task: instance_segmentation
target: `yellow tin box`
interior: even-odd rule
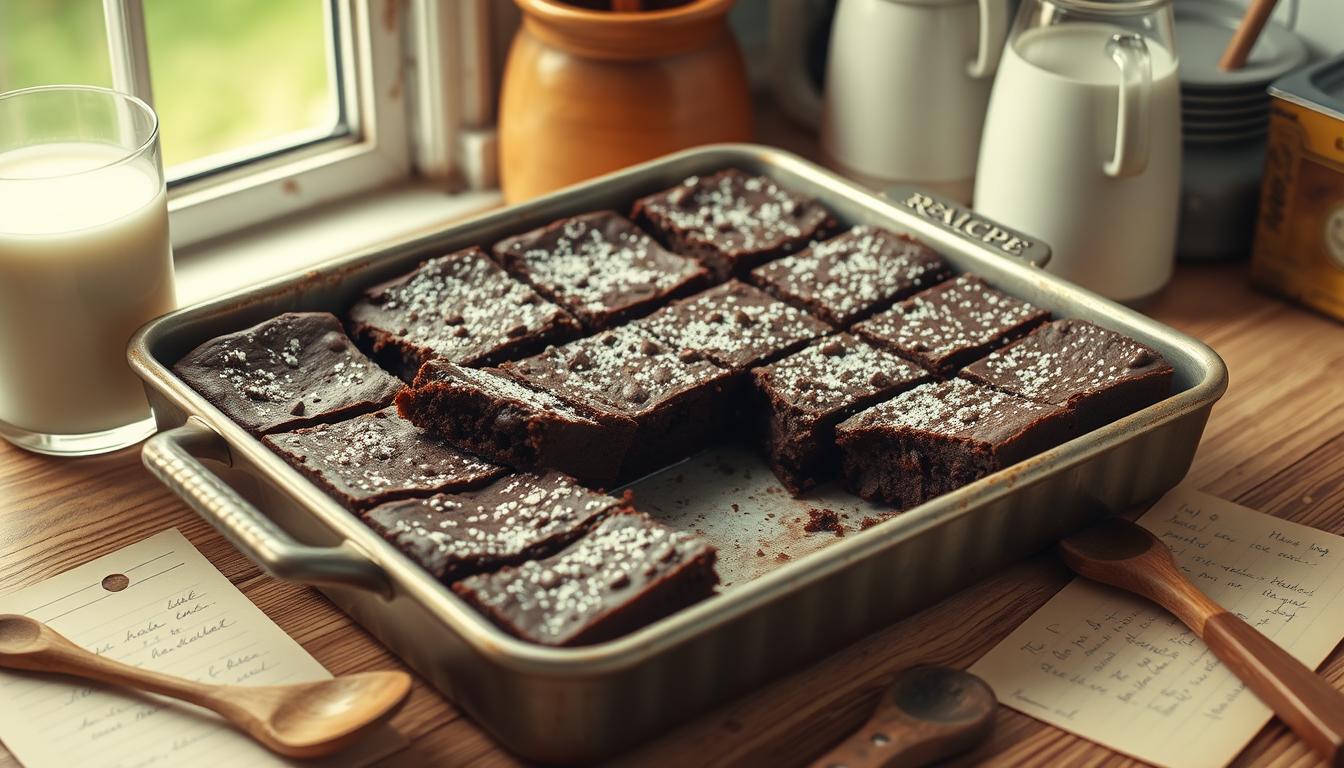
[[[1285,76],[1269,87],[1272,103],[1265,167],[1252,261],[1252,277],[1258,284],[1344,321],[1344,55]]]

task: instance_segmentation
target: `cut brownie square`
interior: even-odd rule
[[[453,585],[453,590],[507,632],[525,640],[548,646],[574,646],[591,644],[619,637],[710,596],[719,579],[714,569],[716,549],[689,534],[674,531],[637,512],[611,515],[564,551],[553,556],[461,580]]]
[[[704,356],[724,367],[739,371],[777,359],[832,331],[827,324],[747,284],[733,280],[690,298],[677,302],[633,324],[679,352],[688,351]]]
[[[396,400],[400,413],[421,428],[446,437],[466,449],[511,466],[531,469],[546,468],[563,471],[588,486],[609,487],[616,480],[637,426],[631,418],[570,403],[516,381],[496,369],[473,369],[438,360],[425,363],[412,386],[399,393]]]
[[[558,221],[547,226],[497,243],[493,248],[495,256],[509,272],[533,286],[541,294],[569,311],[589,330],[601,330],[628,319],[646,314],[672,298],[689,293],[708,283],[708,272],[695,260],[669,252],[625,218],[612,211],[601,211]]]
[[[695,354],[676,351],[629,324],[546,351],[538,355],[500,366],[512,377],[532,387],[591,408],[628,417],[636,422],[635,436],[620,475],[631,478],[684,457],[700,449],[727,430],[741,379]]]
[[[236,423],[257,434],[296,428],[386,406],[402,384],[365,357],[345,334],[338,319],[328,312],[285,313],[248,329],[212,339],[192,350],[173,366],[174,372]]]
[[[834,443],[834,428],[838,422],[857,411],[929,379],[929,373],[888,351],[875,348],[846,333],[822,340],[797,353],[772,364],[752,371],[761,415],[765,423],[763,430],[769,461],[777,477],[794,496],[837,474],[840,457]]]
[[[575,540],[603,517],[628,508],[629,496],[618,499],[584,488],[559,472],[539,474],[512,474],[478,490],[392,502],[365,511],[364,520],[376,532],[440,580],[447,581],[554,554]]]
[[[1128,337],[1081,320],[1065,319],[1047,324],[1015,343],[967,367],[961,375],[970,380],[1030,399],[1066,407],[1072,411],[1084,431],[1096,428],[1165,398],[1170,392],[1173,370],[1158,352]]]
[[[264,437],[263,442],[349,509],[360,509],[403,498],[467,489],[483,485],[503,475],[507,469],[458,450],[440,439],[424,434],[390,407],[337,423],[319,425]]]
[[[367,290],[347,313],[353,337],[378,360],[409,382],[424,362],[435,356],[466,365],[484,365],[526,355],[577,335],[580,327],[569,315],[508,274],[477,247],[424,261],[415,271]]]
[[[865,499],[893,504],[904,510],[951,491],[1061,443],[1074,434],[1073,416],[1065,409],[1020,398],[959,379],[923,384],[851,417],[835,428],[845,477],[850,488]]]
[[[874,343],[887,347],[940,375],[946,375],[1016,338],[1048,319],[1048,312],[992,288],[977,276],[966,274],[914,296],[869,319],[854,326],[853,330]]]
[[[801,252],[758,267],[751,274],[751,281],[776,296],[836,326],[845,327],[919,291],[948,279],[951,275],[950,267],[936,252],[917,240],[876,227],[863,225]]]
[[[823,238],[835,227],[835,221],[826,209],[811,199],[790,192],[766,177],[748,175],[737,169],[728,169],[706,177],[692,176],[676,187],[640,199],[634,204],[631,219],[651,232],[673,251],[699,259],[721,281],[733,276],[744,276],[755,266],[806,247],[811,241]]]

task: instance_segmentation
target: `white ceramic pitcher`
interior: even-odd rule
[[[1177,228],[1181,159],[1179,86],[1170,0],[1024,0],[1001,61],[986,119],[975,186],[975,207],[979,212],[1047,242],[1054,253],[1048,269],[1115,300],[1136,302],[1159,291],[1171,277]]]
[[[820,129],[821,147],[833,164],[874,187],[899,183],[923,187],[963,202],[969,202],[990,86],[1007,28],[1007,0],[840,0],[832,28]]]

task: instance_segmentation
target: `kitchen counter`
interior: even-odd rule
[[[1146,311],[1156,318],[1209,343],[1229,364],[1231,383],[1224,399],[1215,407],[1189,478],[1198,488],[1281,517],[1344,535],[1344,326],[1248,288],[1244,265],[1179,268],[1172,284]],[[44,579],[167,528],[176,527],[244,593],[334,674],[400,667],[399,662],[317,592],[270,579],[147,473],[140,463],[138,448],[89,459],[63,460],[28,454],[0,441],[0,594]],[[1045,553],[981,582],[826,659],[678,729],[623,759],[630,765],[787,765],[807,761],[863,720],[885,678],[898,669],[924,662],[969,666],[1061,588],[1071,578],[1053,554]],[[406,705],[391,722],[412,741],[410,747],[384,761],[383,765],[512,765],[517,763],[450,703],[419,682]],[[1025,765],[1054,764],[1122,765],[1139,763],[1000,706],[993,741],[954,764]],[[1241,766],[1314,765],[1315,757],[1276,721],[1265,727],[1235,764]],[[1337,687],[1344,687],[1344,649],[1336,649],[1322,669]],[[0,768],[17,763],[0,747]]]

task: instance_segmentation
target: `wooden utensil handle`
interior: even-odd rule
[[[1278,0],[1253,0],[1242,20],[1234,33],[1219,62],[1219,68],[1224,71],[1238,70],[1244,66],[1256,41],[1275,8]]]
[[[1230,612],[1222,612],[1208,619],[1204,628],[1203,640],[1215,654],[1222,661],[1301,738],[1323,755],[1331,766],[1344,767],[1344,694],[1262,634]]]

